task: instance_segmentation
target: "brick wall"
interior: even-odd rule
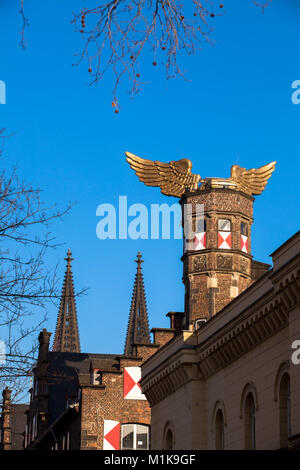
[[[104,420],[111,420],[119,422],[121,425],[127,423],[134,423],[147,425],[151,425],[151,414],[150,407],[147,400],[124,399],[124,367],[140,367],[144,361],[156,352],[158,348],[174,336],[174,331],[165,329],[160,331],[155,334],[155,339],[156,345],[136,345],[137,354],[136,358],[121,356],[119,358],[119,370],[113,371],[102,371],[102,386],[81,386],[81,449],[103,449],[104,427]]]
[[[103,445],[103,434],[104,420],[115,420],[122,424],[127,423],[137,423],[150,425],[151,419],[150,407],[146,400],[128,400],[123,398],[123,370],[119,373],[103,373],[103,384],[106,388],[88,387],[82,387],[81,402],[81,449],[102,449]],[[142,362],[132,361],[122,361],[122,367],[138,366]]]

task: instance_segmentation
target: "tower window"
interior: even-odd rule
[[[248,236],[248,228],[247,224],[243,223],[241,223],[241,235]]]
[[[192,228],[193,232],[197,233],[206,232],[206,219],[202,218],[193,218],[193,224]]]
[[[230,232],[231,230],[231,221],[227,219],[219,219],[218,222],[218,230],[221,231],[226,231]]]

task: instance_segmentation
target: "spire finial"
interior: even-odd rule
[[[66,256],[65,261],[67,261],[67,266],[71,266],[71,261],[75,260],[74,259],[73,257],[72,259],[72,253],[69,247],[67,254],[67,258]]]
[[[140,264],[144,262],[144,260],[142,260],[142,255],[140,251],[139,251],[137,255],[137,260],[134,261],[138,264],[138,267],[142,265]]]

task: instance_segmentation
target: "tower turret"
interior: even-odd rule
[[[266,264],[252,261],[251,250],[251,229],[254,196],[262,193],[275,168],[275,161],[258,168],[247,169],[236,164],[231,167],[231,176],[227,179],[216,177],[201,178],[199,174],[192,174],[192,162],[187,159],[166,163],[144,159],[126,151],[127,161],[138,177],[147,186],[160,187],[162,194],[179,197],[183,212],[184,244],[183,267],[183,282],[185,286],[185,309],[184,328],[193,329],[214,315],[244,290],[265,271],[270,267]]]
[[[185,328],[196,328],[199,324],[198,320],[207,320],[215,314],[250,285],[252,281],[251,274],[251,227],[253,220],[253,197],[240,191],[232,190],[227,188],[213,188],[208,186],[205,188],[192,193],[186,193],[180,201],[185,217],[183,217],[184,232],[187,236],[184,240],[183,269],[183,282],[185,286]],[[192,238],[188,238],[188,231],[184,225],[188,223],[192,230]]]

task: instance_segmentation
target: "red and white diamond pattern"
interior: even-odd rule
[[[141,387],[139,383],[141,379],[141,367],[125,367],[124,370],[124,389],[123,398],[125,399],[146,400],[145,394],[142,394]]]
[[[103,446],[103,450],[119,450],[120,448],[120,423],[116,421],[110,420],[104,420],[104,429]]]
[[[246,252],[244,253],[248,253],[248,237],[244,235],[241,235],[241,251]]]
[[[225,249],[231,249],[231,232],[218,231],[218,248]]]
[[[196,233],[194,239],[194,250],[201,250],[206,248],[206,232],[198,232],[200,233]]]

